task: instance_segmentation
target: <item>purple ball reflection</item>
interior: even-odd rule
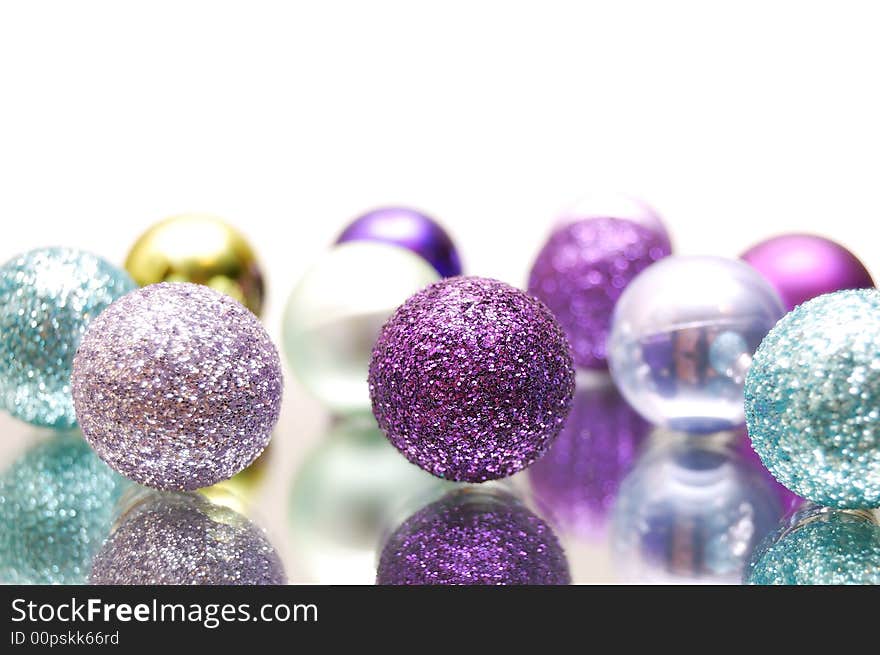
[[[372,240],[399,246],[409,249],[425,259],[445,278],[462,274],[462,268],[457,250],[450,236],[435,220],[416,210],[403,207],[384,207],[369,212],[354,220],[337,239],[336,243],[341,243],[358,240]]]
[[[630,470],[641,445],[652,427],[627,404],[606,374],[591,380],[576,391],[571,413],[562,431],[545,456],[529,469],[529,477],[535,501],[539,508],[564,530],[583,538],[601,537],[622,479]]]
[[[843,246],[823,237],[804,234],[787,234],[768,239],[754,246],[742,254],[741,258],[758,270],[779,293],[788,311],[808,300],[820,295],[846,289],[873,288],[874,284],[871,276],[859,259]]]

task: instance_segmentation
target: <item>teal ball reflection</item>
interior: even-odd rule
[[[812,506],[797,514],[768,539],[757,551],[746,576],[746,582],[755,585],[880,585],[880,528],[869,513],[862,511],[848,511]]]
[[[0,582],[14,584],[81,584],[85,582],[94,556],[110,531],[115,503],[129,483],[100,460],[78,434],[64,434],[34,446],[12,464],[0,477]]]
[[[289,502],[289,525],[298,572],[310,581],[325,584],[371,584],[375,582],[377,550],[384,532],[393,527],[393,521],[412,498],[425,496],[452,485],[425,472],[402,457],[385,438],[369,414],[358,414],[340,420],[331,426],[315,449],[309,453],[295,477]]]

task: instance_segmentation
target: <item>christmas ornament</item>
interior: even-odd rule
[[[615,309],[609,345],[609,362],[612,376],[627,401],[649,421],[682,431],[707,433],[735,427],[743,423],[743,382],[755,349],[784,312],[779,296],[756,271],[743,262],[714,257],[677,257],[664,259],[642,272],[623,293]]]
[[[362,240],[375,241],[404,247],[419,255],[429,262],[442,277],[450,277],[462,274],[462,268],[457,250],[452,240],[445,230],[433,219],[418,211],[403,207],[384,207],[364,214],[347,226],[337,240],[337,243]]]
[[[556,224],[557,227],[591,218],[614,218],[633,222],[660,235],[666,242],[670,241],[667,229],[659,213],[646,203],[635,197],[619,193],[597,193],[593,192],[583,196],[562,211]]]
[[[118,520],[118,524],[95,558],[89,578],[90,584],[123,585],[247,585],[286,584],[286,576],[279,556],[262,531],[243,516],[226,507],[213,504],[201,494],[144,491],[134,499]]]
[[[569,411],[574,388],[574,374],[568,341],[550,312],[540,301],[500,281],[477,277],[457,277],[434,283],[409,298],[386,323],[374,348],[368,376],[374,416],[390,441],[406,458],[435,475],[452,480],[477,482],[505,477],[525,468],[542,455],[561,429]]]
[[[45,248],[34,250],[10,260],[0,269],[0,402],[13,416],[36,425],[63,429],[72,427],[76,421],[70,391],[69,381],[74,354],[87,325],[114,300],[134,288],[134,284],[127,274],[104,260],[89,253],[67,248]]]
[[[752,550],[777,524],[782,514],[782,507],[764,472],[739,456],[722,435],[694,437],[658,434],[621,486],[612,520],[612,544],[615,569],[624,582],[641,583],[739,583]]]
[[[207,285],[236,299],[258,316],[262,310],[264,298],[264,280],[256,255],[243,235],[235,228],[218,218],[201,214],[186,214],[168,218],[152,226],[137,239],[126,259],[125,268],[140,287],[162,282],[189,282]]]
[[[579,381],[571,412],[560,434],[547,453],[527,471],[535,500],[544,515],[553,517],[556,524],[579,537],[596,538],[603,534],[608,513],[616,497],[620,482],[632,467],[636,455],[651,426],[625,402],[605,373],[593,379]]]
[[[819,236],[803,234],[787,234],[765,240],[746,251],[740,257],[761,273],[780,294],[787,311],[804,302],[820,295],[846,289],[872,288],[875,284],[864,265],[847,249],[831,240]]]
[[[271,441],[260,455],[247,467],[230,478],[204,488],[199,489],[199,493],[205,496],[213,503],[224,505],[237,512],[245,514],[251,509],[266,479],[273,448]]]
[[[14,462],[0,477],[0,582],[7,584],[84,584],[91,566],[92,559],[111,528],[114,506],[127,485],[126,481],[100,460],[78,434],[62,434],[33,446]]]
[[[786,513],[796,509],[806,502],[805,500],[787,488],[774,478],[768,472],[766,476],[770,485],[774,488]],[[755,466],[766,471],[766,468],[760,458],[752,447],[751,442],[747,430],[744,428],[737,432],[735,444],[738,454]]]
[[[758,549],[746,575],[746,583],[757,585],[880,585],[880,528],[870,514],[862,510],[840,510],[811,506],[797,513]]]
[[[435,270],[420,257],[402,247],[368,241],[356,241],[335,246],[308,271],[293,290],[286,307],[283,324],[284,349],[289,365],[303,386],[320,401],[336,412],[362,411],[369,408],[369,394],[366,381],[371,351],[383,324],[401,302],[424,285],[439,279]]]
[[[402,458],[377,428],[371,414],[346,417],[336,421],[301,465],[291,492],[289,510],[290,535],[300,568],[314,582],[322,584],[374,584],[376,570],[376,551],[383,530],[387,528],[399,506],[411,497],[421,497],[452,485],[432,476]]]
[[[767,336],[756,353],[745,387],[746,418],[753,447],[767,468],[779,481],[798,495],[820,504],[840,508],[880,507],[880,309],[880,290],[843,291],[824,295],[804,303],[785,316]]]
[[[76,412],[85,438],[110,466],[138,483],[155,488],[185,490],[208,486],[233,476],[254,461],[268,443],[279,414],[282,389],[281,363],[268,335],[255,316],[235,300],[208,287],[187,283],[162,283],[133,291],[114,303],[93,322],[83,338],[74,361],[71,381]]]
[[[377,575],[377,585],[469,585],[570,584],[570,575],[565,554],[550,527],[509,494],[468,489],[453,491],[411,516],[390,537],[381,552]]]
[[[541,300],[551,309],[571,342],[575,365],[587,368],[605,368],[606,344],[613,308],[627,284],[642,270],[672,252],[668,237],[636,222],[617,218],[598,217],[578,220],[556,228],[537,256],[529,275],[528,292]]]

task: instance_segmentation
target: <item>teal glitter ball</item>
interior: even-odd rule
[[[0,267],[0,397],[0,403],[14,416],[35,425],[64,429],[72,427],[76,422],[69,382],[73,358],[82,336],[91,320],[117,298],[134,289],[136,285],[125,271],[92,254],[68,248],[42,248],[18,256]]]
[[[94,556],[110,532],[116,502],[130,483],[103,463],[78,434],[63,434],[36,445],[13,463],[0,477],[0,582],[11,584],[85,584]]]
[[[823,508],[813,508],[800,520],[795,519],[793,527],[786,525],[769,538],[756,552],[746,576],[746,583],[757,585],[880,585],[880,527],[866,514]]]
[[[797,307],[777,323],[757,349],[745,382],[745,404],[747,424],[753,447],[769,471],[785,486],[800,496],[822,505],[839,508],[864,508],[880,506],[880,290],[866,289],[837,292],[817,297]]]

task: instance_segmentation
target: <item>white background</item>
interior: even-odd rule
[[[375,205],[399,203],[421,207],[441,219],[459,242],[468,271],[522,284],[533,255],[559,208],[587,192],[626,191],[642,197],[664,214],[679,252],[733,255],[769,234],[796,229],[824,233],[853,248],[875,274],[880,266],[878,172],[880,117],[878,17],[871,2],[450,2],[165,2],[29,1],[0,4],[0,260],[39,245],[78,245],[120,262],[134,238],[149,224],[168,215],[194,210],[219,214],[244,229],[263,260],[271,287],[267,323],[276,336],[282,303],[297,277],[350,218]],[[325,418],[291,381],[286,398],[285,418],[297,434],[285,434],[291,462]],[[0,425],[9,435],[23,430],[6,417]]]

